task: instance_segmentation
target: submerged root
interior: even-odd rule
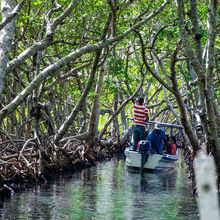
[[[51,143],[44,142],[44,152],[40,151],[37,145],[34,141],[34,139],[30,139],[26,141],[13,142],[13,145],[7,145],[7,147],[0,144],[1,149],[4,149],[0,158],[0,198],[8,197],[21,190],[34,184],[46,183],[49,178],[53,178],[57,174],[61,174],[67,171],[71,171],[72,172],[80,170],[84,168],[93,166],[98,160],[103,160],[107,158],[111,158],[114,152],[118,152],[124,150],[117,145],[118,144],[106,143],[99,141],[89,150],[86,143],[75,139],[69,140],[61,146],[54,147]]]

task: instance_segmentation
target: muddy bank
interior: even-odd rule
[[[109,159],[113,156],[114,153],[123,152],[125,145],[120,145],[111,141],[106,143],[100,142],[102,141],[97,142],[93,148],[88,149],[86,143],[76,140],[70,140],[61,146],[55,146],[47,148],[42,152],[38,149],[34,143],[22,151],[20,148],[20,142],[7,148],[6,143],[1,144],[2,154],[0,161],[0,199],[3,201],[5,197],[9,197],[19,191],[21,191],[34,185],[45,183],[52,178],[56,178],[57,175],[61,175],[67,172],[75,172],[93,166],[98,161]]]

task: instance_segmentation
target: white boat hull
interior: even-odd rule
[[[152,154],[150,155],[149,155],[148,159],[144,166],[144,168],[153,170],[156,169],[164,169],[173,168],[175,167],[175,163],[178,159],[178,155],[171,155],[163,154],[165,155],[156,154]],[[125,149],[124,154],[125,152],[126,160],[126,164],[128,167],[139,168],[141,167],[141,153],[137,151],[132,151],[128,149]]]

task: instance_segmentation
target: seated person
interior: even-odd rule
[[[172,137],[172,155],[176,155],[176,148],[177,150],[176,142],[176,138],[174,137]]]
[[[167,140],[166,144],[164,146],[163,153],[166,154],[172,154],[172,151],[170,143],[170,139],[169,135],[166,134]]]
[[[164,129],[161,128],[160,129],[156,123],[154,129],[150,131],[147,137],[147,140],[151,142],[152,149],[152,153],[161,154],[163,154],[162,149],[163,151],[164,145],[165,142],[166,145],[167,143],[167,139]],[[163,140],[164,142],[164,143],[163,144]]]

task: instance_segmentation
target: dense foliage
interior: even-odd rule
[[[17,7],[12,0],[2,0],[1,4],[0,45],[0,117],[1,121],[0,144],[3,159],[6,163],[9,159],[8,154],[17,152],[16,157],[31,168],[31,164],[22,154],[39,150],[42,159],[48,162],[55,160],[52,151],[57,151],[57,147],[62,146],[69,140],[85,141],[80,144],[87,144],[85,152],[90,151],[101,140],[108,136],[119,145],[124,144],[122,140],[130,125],[126,119],[131,116],[133,100],[140,95],[145,96],[145,104],[149,108],[151,120],[184,125],[186,142],[190,143],[194,154],[201,148],[208,153],[215,155],[217,167],[220,171],[220,145],[218,139],[218,131],[220,131],[219,49],[219,40],[218,1],[200,1],[192,0],[187,2],[180,0],[175,1],[132,0],[47,0],[17,1]]]

